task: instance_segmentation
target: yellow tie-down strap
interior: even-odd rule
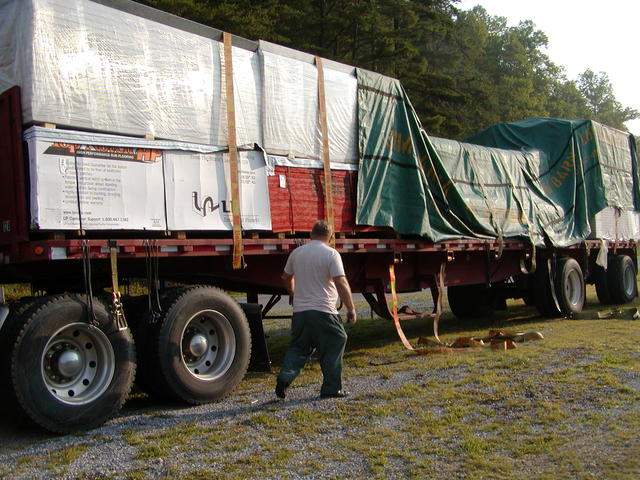
[[[414,348],[410,343],[403,332],[398,314],[398,300],[396,286],[395,268],[392,263],[389,267],[390,286],[392,298],[392,316],[399,337],[406,349],[419,354],[432,354],[441,353],[446,354],[478,351],[483,347],[489,347],[493,350],[507,350],[516,348],[516,343],[534,340],[541,340],[545,337],[538,331],[522,332],[515,332],[499,330],[490,330],[486,337],[461,337],[450,343],[444,343],[438,338],[437,327],[438,318],[441,310],[440,304],[444,285],[444,270],[441,266],[439,277],[435,280],[439,283],[440,296],[435,307],[433,315],[434,321],[434,333],[436,341],[420,337],[417,344],[425,345],[429,348]]]
[[[224,67],[226,94],[227,122],[229,153],[231,194],[231,208],[233,228],[233,269],[237,270],[244,267],[240,203],[238,157],[236,131],[233,74],[232,49],[232,37],[228,32],[223,32],[224,56]]]
[[[323,164],[323,168],[324,206],[326,219],[335,233],[335,219],[333,201],[333,197],[332,178],[330,164],[330,154],[328,130],[324,73],[322,59],[316,55],[315,60],[317,71],[318,103],[319,124],[321,135],[321,152]],[[335,241],[333,236],[331,242],[331,246],[335,246]]]

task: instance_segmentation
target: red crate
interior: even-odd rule
[[[323,186],[324,182],[323,170],[308,168],[275,166],[275,176],[268,177],[268,183],[272,223],[272,231],[277,232],[309,232],[317,219],[325,219]],[[357,172],[340,170],[332,170],[332,187],[335,223],[335,231],[340,232],[351,232],[356,230],[355,219],[357,176]]]

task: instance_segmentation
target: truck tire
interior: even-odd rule
[[[217,288],[206,286],[199,286],[179,290],[168,300],[172,300],[160,318],[155,345],[151,345],[152,362],[156,367],[155,371],[163,377],[156,383],[167,387],[165,391],[170,397],[195,405],[219,400],[229,395],[237,386],[243,378],[247,370],[251,353],[251,338],[247,319],[240,305],[228,295]]]
[[[13,387],[11,379],[11,359],[12,347],[25,321],[25,316],[29,310],[43,300],[37,297],[26,297],[11,305],[9,314],[0,332],[0,392],[4,392],[0,397],[0,408],[7,418],[22,417],[23,413],[18,404]]]
[[[148,295],[135,297],[123,298],[123,307],[133,334],[136,346],[137,364],[136,385],[150,395],[159,398],[171,398],[164,376],[158,367],[158,354],[157,349],[159,332],[161,324],[161,318],[153,318],[149,312]],[[163,312],[185,291],[186,287],[171,287],[160,291],[160,302]]]
[[[619,304],[629,303],[636,297],[637,293],[636,268],[631,258],[626,255],[616,255],[610,260],[607,271],[607,283],[612,303]]]
[[[135,373],[135,348],[129,329],[118,331],[104,305],[94,300],[94,311],[97,322],[95,326],[88,323],[84,297],[77,295],[50,296],[35,308],[28,311],[23,324],[11,348],[11,371],[12,387],[20,407],[32,421],[50,431],[57,433],[67,433],[95,428],[116,414],[126,399],[132,386]]]
[[[602,305],[610,305],[613,303],[610,292],[607,272],[602,266],[596,265],[593,269],[594,280],[597,297],[599,301]]]
[[[537,270],[533,275],[534,297],[536,309],[542,316],[551,318],[558,317],[561,313],[558,303],[556,301],[555,292],[552,287],[556,283],[552,276],[550,260],[538,262]]]
[[[555,285],[556,289],[556,296],[561,312],[570,317],[577,313],[581,312],[584,306],[585,298],[585,282],[581,267],[577,261],[570,257],[563,257],[558,262]]]
[[[486,318],[492,316],[496,308],[496,300],[493,291],[484,284],[475,284],[473,285],[455,285],[447,287],[447,295],[450,308],[453,314],[459,318]]]

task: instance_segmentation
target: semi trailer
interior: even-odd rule
[[[148,393],[197,405],[229,396],[264,349],[262,321],[285,292],[279,279],[288,254],[306,239],[316,218],[332,223],[351,289],[362,294],[376,315],[394,322],[402,339],[401,321],[410,318],[439,319],[446,290],[451,311],[459,317],[488,316],[509,298],[523,298],[546,316],[571,316],[583,309],[586,283],[594,283],[602,303],[627,303],[637,295],[638,182],[635,140],[627,134],[595,123],[542,120],[503,128],[532,132],[528,144],[503,144],[496,135],[479,135],[466,143],[429,137],[423,130],[398,80],[262,41],[253,42],[125,0],[0,1],[0,58],[8,59],[0,69],[0,284],[26,283],[33,293],[9,304],[0,300],[0,384],[6,411],[17,411],[51,432],[65,433],[97,427],[119,412],[135,381]],[[435,304],[433,312],[417,313],[400,309],[386,298],[390,292],[415,292],[430,289]],[[133,280],[145,282],[147,295],[128,296],[126,285]],[[557,134],[554,140],[536,133],[551,125]],[[258,294],[272,295],[265,305],[258,304]],[[229,291],[246,294],[241,303]]]

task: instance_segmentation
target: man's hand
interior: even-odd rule
[[[340,298],[343,303],[347,308],[347,323],[351,324],[355,324],[357,320],[357,316],[351,293],[350,287],[348,282],[345,276],[337,276],[333,278]]]

